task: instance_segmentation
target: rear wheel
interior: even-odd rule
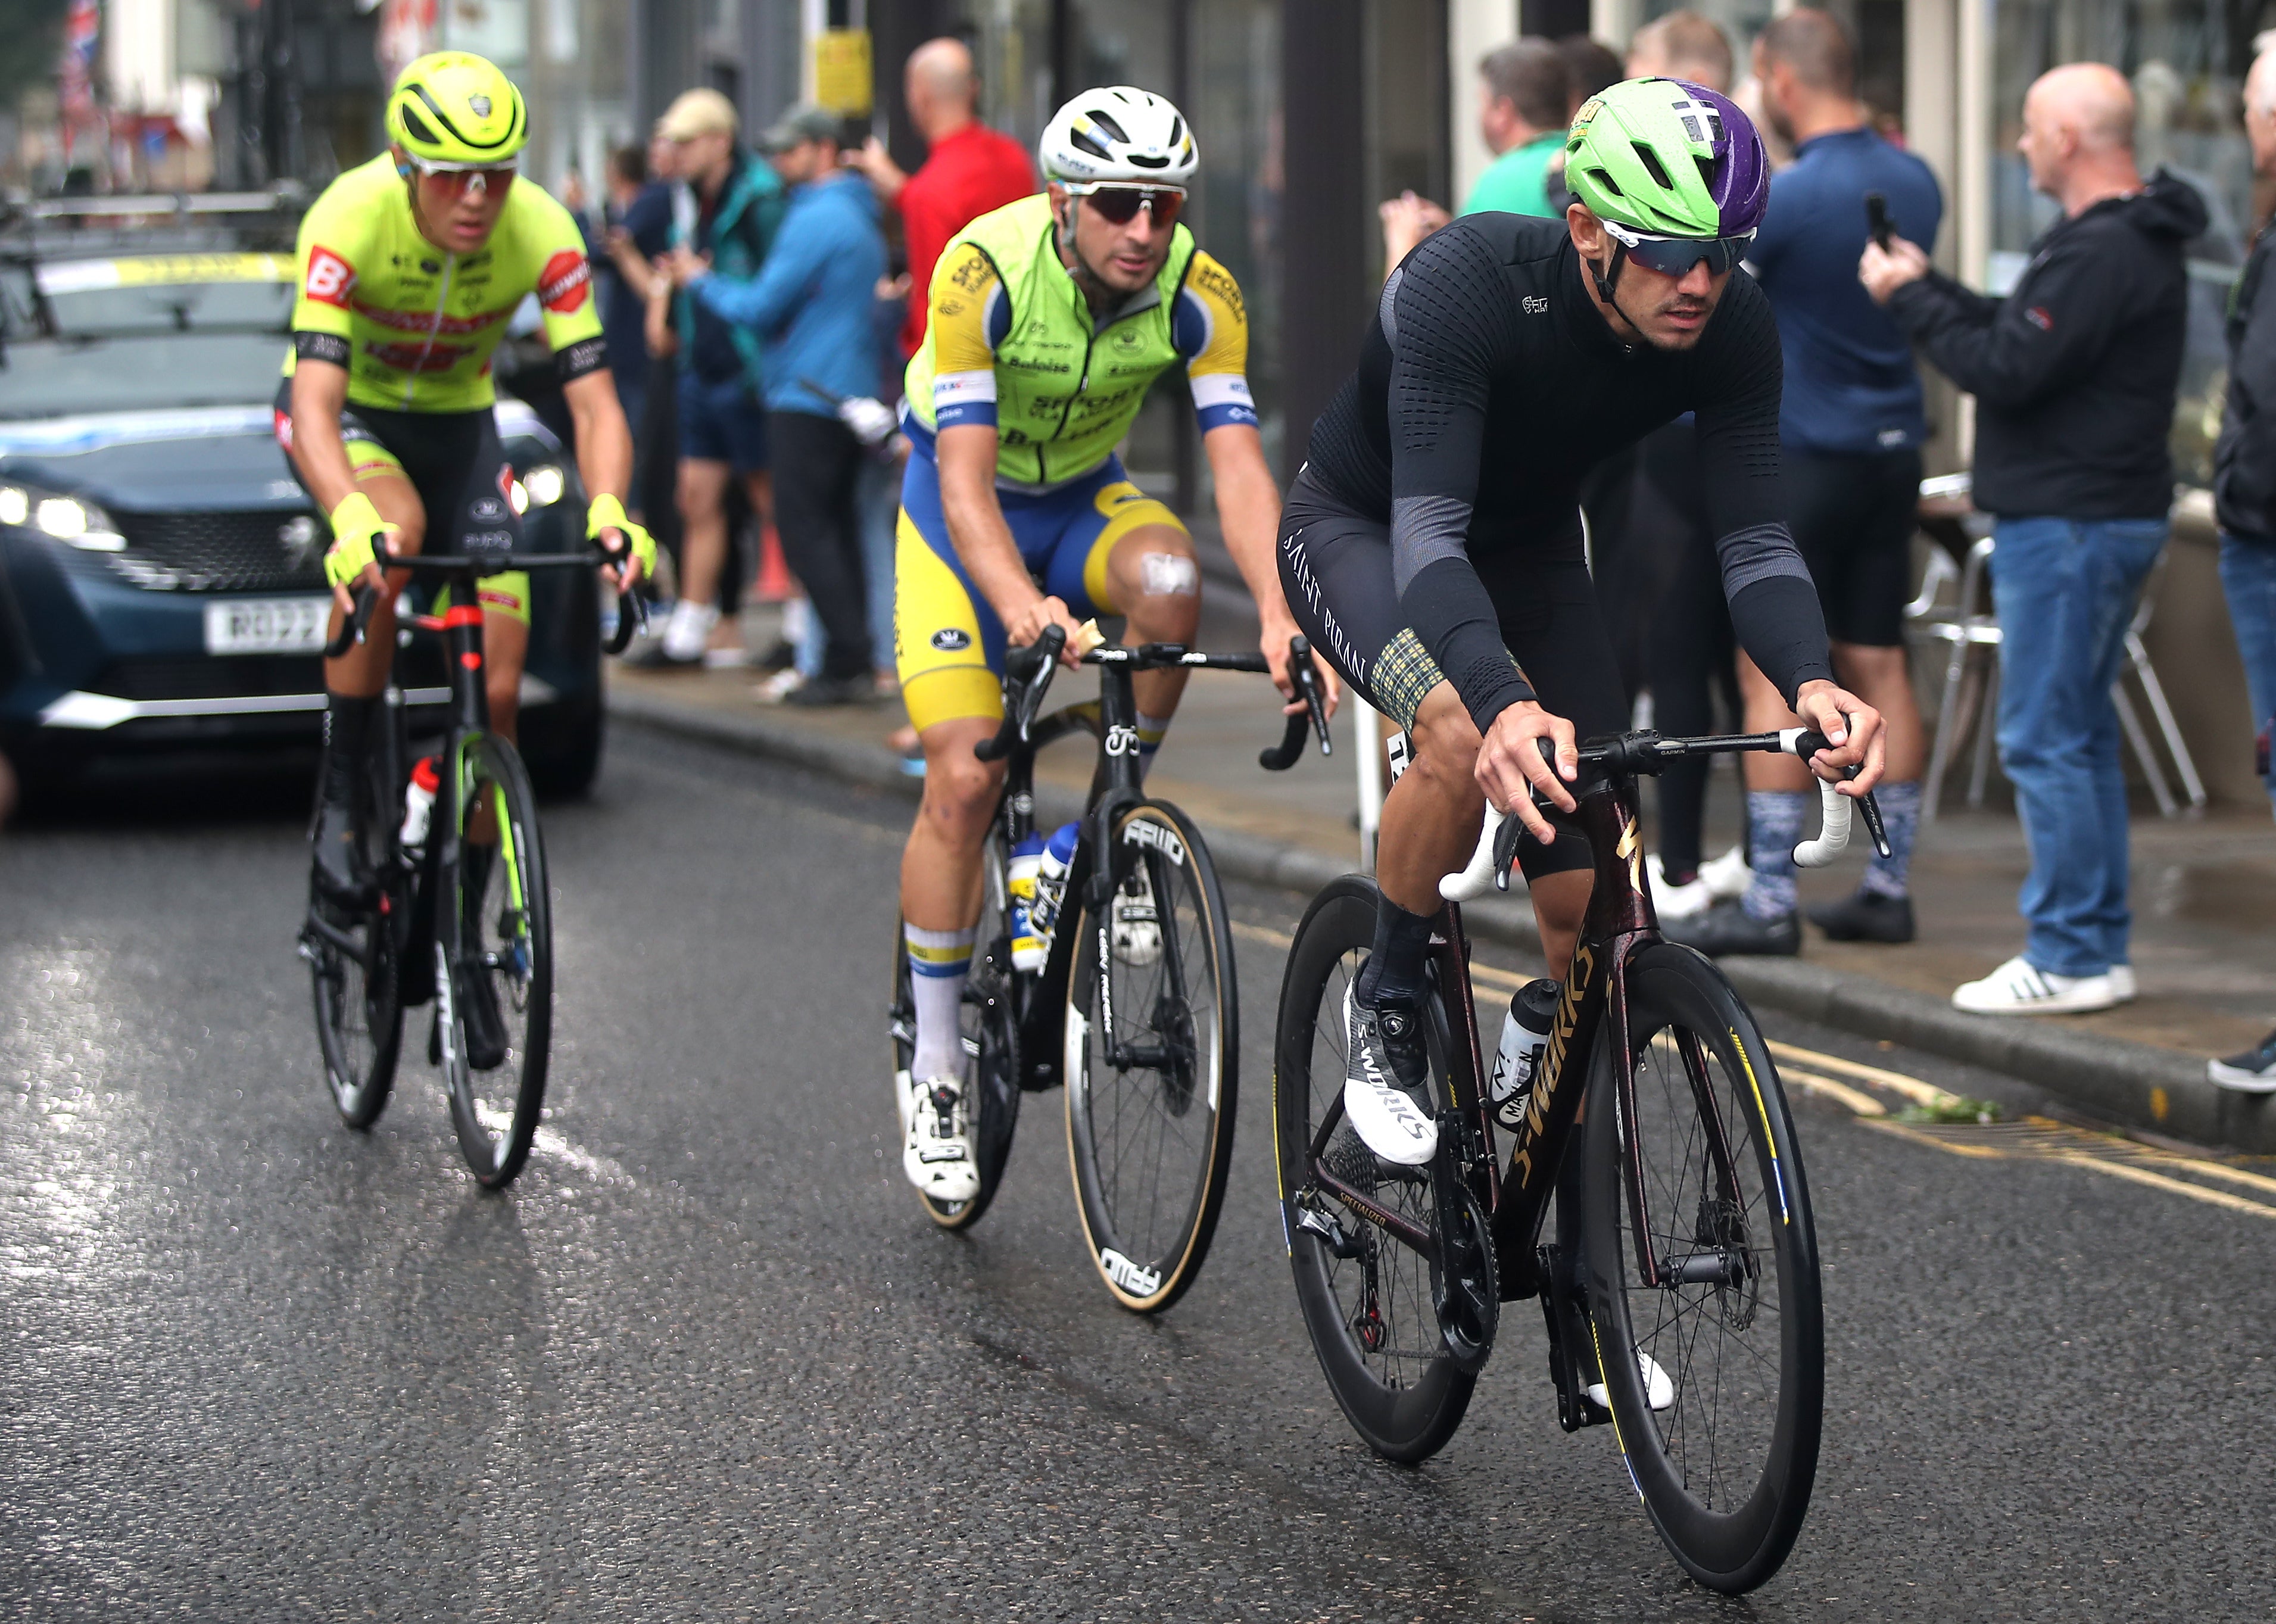
[[[1400,1463],[1416,1463],[1438,1452],[1460,1427],[1476,1377],[1449,1353],[1434,1300],[1435,1208],[1430,1170],[1398,1168],[1374,1157],[1352,1130],[1341,1108],[1349,1045],[1344,1001],[1371,947],[1378,896],[1372,880],[1347,875],[1318,893],[1295,934],[1284,976],[1275,1044],[1275,1135],[1284,1226],[1305,1325],[1332,1393],[1354,1430],[1377,1453]],[[1430,1004],[1433,1083],[1444,1101],[1444,1013],[1434,992]],[[1397,1222],[1396,1228],[1330,1193],[1318,1174],[1321,1168]]]
[[[1007,1162],[1020,1103],[1019,1027],[1013,994],[1006,874],[1001,831],[991,831],[982,847],[982,907],[976,928],[974,955],[960,1007],[961,1040],[967,1060],[967,1119],[981,1180],[979,1192],[968,1200],[951,1203],[916,1192],[928,1215],[943,1228],[960,1229],[976,1223],[991,1203]],[[902,1107],[914,1051],[915,1023],[911,969],[901,925],[896,922],[893,993],[890,1013],[897,1111]]]
[[[436,922],[438,1032],[454,1124],[463,1154],[480,1184],[495,1188],[511,1182],[525,1164],[541,1121],[549,1060],[553,972],[548,880],[534,792],[513,746],[495,735],[477,734],[466,740],[461,759],[457,864],[443,863]]]
[[[353,1128],[368,1129],[382,1114],[390,1093],[400,1048],[402,1003],[398,972],[401,929],[406,918],[405,893],[394,872],[390,825],[395,803],[382,751],[373,752],[372,769],[359,785],[357,813],[366,865],[382,881],[377,908],[358,915],[311,893],[311,917],[302,934],[302,956],[310,966],[315,1022],[329,1088],[343,1120]]]
[[[1166,1309],[1190,1286],[1206,1259],[1227,1183],[1236,1106],[1238,1037],[1231,936],[1220,890],[1206,848],[1189,818],[1167,803],[1143,801],[1125,810],[1114,825],[1111,852],[1093,854],[1117,882],[1104,918],[1071,896],[1060,928],[1074,930],[1064,1031],[1067,1135],[1078,1208],[1093,1261],[1118,1302],[1144,1313]]]
[[[1639,951],[1627,970],[1630,1035],[1636,1052],[1634,1111],[1613,1111],[1609,1050],[1598,1046],[1586,1134],[1589,1306],[1620,1442],[1643,1499],[1672,1552],[1700,1582],[1731,1594],[1752,1590],[1777,1572],[1796,1540],[1812,1492],[1825,1392],[1822,1307],[1810,1205],[1789,1113],[1766,1048],[1745,1006],[1711,963],[1687,948],[1659,943]],[[1653,1259],[1659,1283],[1646,1284],[1639,1259]]]

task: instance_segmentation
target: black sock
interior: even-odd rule
[[[1379,899],[1373,947],[1355,989],[1355,1000],[1365,1007],[1378,1008],[1387,1002],[1419,1004],[1425,990],[1425,970],[1434,918],[1409,913],[1386,899]]]
[[[345,804],[353,801],[355,776],[367,759],[370,729],[383,701],[377,696],[358,697],[328,693],[324,730],[325,757],[322,782],[322,799],[332,804]]]

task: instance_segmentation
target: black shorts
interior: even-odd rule
[[[1281,583],[1294,617],[1317,651],[1377,710],[1409,728],[1422,698],[1445,678],[1398,611],[1387,523],[1356,513],[1299,471],[1285,505],[1278,555]],[[1624,732],[1632,719],[1629,703],[1588,569],[1577,519],[1568,534],[1510,538],[1506,544],[1474,549],[1472,558],[1496,607],[1502,639],[1547,711],[1572,721],[1581,740]],[[1521,866],[1529,878],[1593,866],[1586,840],[1573,831],[1547,849],[1528,839],[1520,846]]]
[[[518,550],[523,529],[511,497],[513,471],[507,462],[492,409],[452,413],[411,413],[347,404],[340,412],[340,429],[353,476],[360,481],[369,474],[399,473],[413,485],[426,512],[425,551],[436,554],[503,558]],[[276,401],[276,436],[299,480],[298,465],[292,463],[291,378],[286,379]]]
[[[1902,646],[1904,607],[1913,594],[1910,541],[1915,526],[1923,461],[1917,450],[1854,454],[1829,453],[1789,448],[1784,452],[1783,473],[1792,534],[1817,586],[1830,635],[1834,641],[1878,649]]]

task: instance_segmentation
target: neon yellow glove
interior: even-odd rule
[[[615,529],[622,534],[629,546],[644,578],[653,577],[656,549],[654,540],[646,529],[629,519],[618,497],[604,493],[591,499],[588,511],[588,539],[597,541],[603,529]]]
[[[352,585],[376,558],[374,543],[376,539],[393,531],[396,527],[385,522],[367,495],[356,490],[345,498],[330,514],[334,540],[324,558],[326,581],[333,587]]]

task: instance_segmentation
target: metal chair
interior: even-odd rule
[[[1972,726],[1975,737],[1966,803],[1972,808],[1982,807],[1993,755],[2000,632],[1990,594],[1990,570],[1996,545],[1989,534],[1974,536],[1956,568],[1949,557],[1956,536],[1984,527],[1983,516],[1954,512],[1969,490],[1964,474],[1923,482],[1922,527],[1939,545],[1930,554],[1921,591],[1906,609],[1912,641],[1931,646],[1941,641],[1948,649],[1921,814],[1923,823],[1936,817],[1948,770],[1961,741]],[[2162,554],[2146,579],[2125,640],[2126,665],[2111,691],[2122,732],[2163,816],[2175,817],[2182,813],[2127,687],[2127,672],[2139,683],[2192,813],[2206,806],[2206,791],[2142,640],[2153,613],[2166,559]],[[1948,616],[1937,612],[1943,587],[1957,580],[1956,601]],[[1979,649],[1990,656],[1972,662],[1969,656]]]

